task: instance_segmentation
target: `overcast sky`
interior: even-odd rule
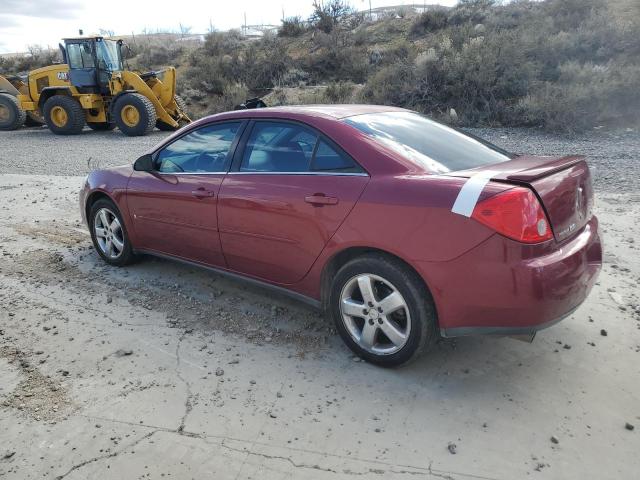
[[[142,0],[0,0],[0,53],[18,52],[25,51],[28,45],[35,44],[56,47],[61,38],[77,35],[79,27],[83,29],[85,34],[96,33],[101,29],[112,30],[121,35],[140,32],[144,29],[151,30],[178,30],[180,23],[192,27],[194,33],[203,33],[208,30],[210,21],[217,30],[225,30],[241,27],[246,12],[247,24],[279,24],[283,11],[286,16],[300,15],[306,18],[311,11],[312,0]],[[380,6],[423,3],[419,0],[371,0],[373,8]],[[369,9],[369,0],[351,0],[351,5],[359,9]],[[437,3],[452,6],[456,0],[426,0],[427,4]]]

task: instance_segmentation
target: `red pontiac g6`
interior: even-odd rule
[[[132,165],[92,171],[80,195],[81,210],[99,255],[107,262],[121,267],[143,253],[173,258],[260,282],[296,296],[330,312],[343,340],[357,355],[382,366],[400,365],[419,355],[438,337],[477,334],[529,335],[566,317],[585,300],[600,271],[602,254],[597,218],[592,214],[593,192],[589,170],[583,156],[543,157],[510,154],[484,141],[438,123],[414,112],[390,107],[344,105],[271,108],[230,112],[207,117],[178,131]]]

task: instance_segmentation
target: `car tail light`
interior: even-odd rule
[[[495,195],[477,204],[472,214],[472,218],[505,236],[523,243],[539,243],[551,239],[553,235],[546,215],[537,197],[529,188],[515,187],[504,192]]]

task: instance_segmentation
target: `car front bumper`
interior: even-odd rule
[[[548,245],[526,245],[495,235],[463,255],[448,262],[419,264],[422,275],[431,289],[436,305],[441,334],[446,337],[480,334],[511,335],[529,335],[554,324],[571,314],[587,297],[596,281],[602,262],[602,249],[597,218],[593,217],[580,233],[568,241],[552,247]]]

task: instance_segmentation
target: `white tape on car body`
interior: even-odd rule
[[[499,172],[494,171],[484,171],[476,174],[469,178],[462,187],[455,201],[451,211],[458,214],[468,217],[471,217],[480,195],[486,184],[490,181],[491,177]]]

